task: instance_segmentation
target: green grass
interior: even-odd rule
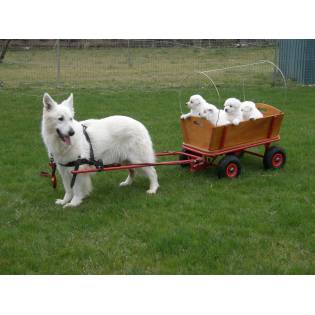
[[[274,88],[261,97],[285,111],[285,118],[281,133],[281,145],[287,150],[288,160],[284,169],[276,172],[262,170],[262,161],[252,156],[246,156],[241,160],[244,168],[241,178],[234,180],[218,180],[214,168],[193,174],[178,166],[161,167],[157,169],[161,188],[156,196],[147,196],[145,191],[149,185],[145,177],[138,177],[131,187],[119,188],[118,183],[125,178],[127,172],[114,172],[96,175],[93,179],[94,190],[90,197],[78,208],[64,209],[54,204],[54,200],[64,195],[60,177],[58,189],[54,192],[46,178],[39,177],[39,172],[47,168],[47,156],[40,137],[41,101],[43,90],[0,90],[1,123],[0,128],[1,139],[0,216],[0,274],[313,274],[315,270],[315,183],[313,171],[315,167],[314,126],[314,88],[297,87],[289,89],[287,105],[282,105],[282,90]],[[74,91],[76,115],[77,119],[105,116],[115,114],[129,115],[143,122],[151,133],[156,151],[180,149],[182,140],[178,119],[178,89],[171,89],[110,91],[100,90],[79,89]],[[59,102],[70,91],[60,90],[50,90]],[[262,95],[264,90],[257,88],[246,92],[252,97]],[[193,90],[185,90],[184,94],[189,95]]]

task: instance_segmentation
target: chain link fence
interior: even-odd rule
[[[269,60],[276,63],[277,42],[273,40],[212,40],[208,39],[180,40],[164,40],[157,39],[153,40],[12,40],[4,59],[0,66],[0,82],[5,88],[38,87],[48,87],[98,88],[115,89],[140,88],[144,89],[177,87],[184,84],[191,85],[195,83],[193,74],[190,80],[185,79],[196,72],[254,62],[258,60]],[[254,70],[253,75],[255,84],[259,84],[261,80],[271,79],[274,70],[268,68],[261,77]],[[3,44],[5,40],[0,40],[0,48]]]

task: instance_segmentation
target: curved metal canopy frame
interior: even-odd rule
[[[221,97],[219,90],[216,84],[211,75],[211,73],[222,71],[231,70],[239,68],[244,68],[258,65],[263,64],[269,64],[273,66],[280,74],[284,85],[284,102],[282,103],[286,104],[287,100],[287,82],[283,73],[279,67],[273,62],[268,60],[260,60],[255,62],[241,65],[231,66],[222,68],[206,70],[204,71],[195,71],[195,73],[197,73],[207,78],[211,84],[214,88],[218,97],[218,103],[220,103]],[[179,94],[179,101],[180,109],[181,113],[183,113],[181,103],[181,91]],[[186,79],[190,76],[186,76],[185,79]]]

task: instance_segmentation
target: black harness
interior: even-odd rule
[[[90,150],[90,157],[89,159],[83,158],[83,159],[79,156],[77,160],[69,162],[65,164],[59,163],[58,164],[65,167],[74,167],[74,170],[77,171],[81,165],[91,165],[95,166],[100,172],[104,167],[104,165],[102,160],[95,160],[94,153],[90,138],[86,130],[88,128],[84,125],[82,125],[83,129],[83,133],[86,139],[89,144]],[[71,189],[74,186],[77,174],[76,173],[72,175],[71,185]]]

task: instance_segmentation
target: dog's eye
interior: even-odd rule
[[[64,117],[62,116],[58,118],[59,121],[63,121],[64,119]]]
[[[73,121],[73,118],[70,118],[70,121]]]

